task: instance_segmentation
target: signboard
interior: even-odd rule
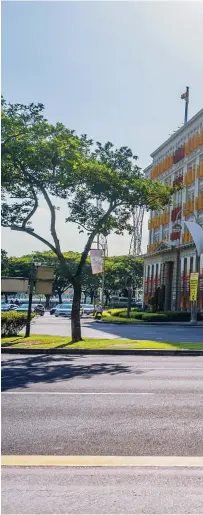
[[[2,293],[27,293],[29,288],[28,283],[28,279],[26,278],[6,277],[2,277],[1,280],[1,289]]]
[[[37,266],[36,269],[36,279],[39,280],[44,280],[44,281],[48,280],[52,281],[54,276],[54,269],[53,267],[41,266]]]
[[[102,250],[98,249],[92,249],[90,252],[91,264],[92,272],[93,276],[94,274],[98,274],[103,272],[103,261]]]
[[[37,281],[35,287],[35,293],[38,294],[44,294],[51,295],[52,293],[53,285],[52,281]]]
[[[196,301],[197,299],[198,286],[198,282],[199,274],[197,273],[191,273],[190,276],[190,301]]]

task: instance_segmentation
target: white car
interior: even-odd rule
[[[81,307],[83,311],[83,314],[87,315],[91,315],[92,314],[93,316],[94,310],[94,305],[92,304],[82,304]]]
[[[57,306],[55,312],[55,317],[60,317],[58,316],[67,317],[71,317],[72,309],[72,304],[70,303],[68,304],[64,303],[64,304]],[[83,312],[82,308],[81,307],[80,311],[81,317]]]

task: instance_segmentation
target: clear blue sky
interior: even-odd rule
[[[170,133],[182,123],[184,114],[184,102],[180,100],[180,95],[189,84],[191,93],[189,111],[190,117],[202,107],[203,68],[202,63],[203,33],[203,3],[199,2],[61,2],[33,2],[3,1],[2,6],[2,92],[6,99],[12,102],[27,103],[31,101],[44,103],[46,107],[46,115],[51,122],[61,121],[79,133],[85,132],[95,140],[105,141],[110,140],[117,146],[128,144],[139,157],[139,166],[144,167],[150,163],[150,153],[166,139]],[[43,247],[28,236],[24,234],[19,250],[17,245],[19,236],[3,229],[3,246],[11,254],[20,254]],[[73,226],[68,229],[73,242],[67,237],[68,227],[63,225],[64,205],[59,216],[59,229],[63,250],[81,250],[79,239],[75,243]],[[127,253],[129,241],[127,235],[124,239],[114,236],[109,239],[109,253]],[[35,221],[36,227],[46,231],[45,226],[48,222],[48,214],[42,205]],[[146,224],[144,234],[144,247],[146,244]]]

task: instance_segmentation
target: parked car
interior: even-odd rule
[[[92,304],[82,304],[81,306],[83,313],[83,314],[88,315],[90,315],[94,313],[94,305]]]
[[[63,305],[61,304],[57,304],[51,308],[50,311],[50,315],[56,314],[55,313],[57,308],[61,307]]]
[[[28,310],[28,303],[25,303],[23,304],[17,308],[16,312],[27,312]],[[33,305],[32,307],[32,312],[34,312],[34,308],[35,309]]]
[[[57,306],[55,312],[55,317],[63,316],[66,317],[71,317],[72,309],[72,304],[70,303],[68,304],[64,303],[64,304]],[[81,307],[80,311],[81,317],[83,312],[83,311]]]
[[[41,304],[37,304],[39,305],[34,306],[34,311],[41,316],[43,316],[45,312],[45,309],[43,305]]]
[[[18,305],[14,304],[10,304],[6,303],[1,305],[1,310],[2,312],[11,311],[16,311],[18,307]]]
[[[33,312],[35,312],[41,316],[43,316],[45,312],[45,309],[43,305],[41,304],[35,304],[37,305],[32,305],[31,310]],[[24,312],[24,313],[28,311],[28,303],[24,303],[16,309],[16,312]]]

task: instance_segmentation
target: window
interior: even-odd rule
[[[163,239],[168,239],[169,237],[169,228],[168,227],[164,227],[163,232]]]
[[[158,229],[154,231],[154,243],[158,243],[160,240],[160,230]]]
[[[179,170],[175,172],[174,177],[174,179],[177,179],[183,176],[183,168],[180,168]]]
[[[202,193],[203,191],[203,180],[200,180],[199,185],[199,192]]]
[[[178,191],[173,195],[173,207],[178,207],[176,206],[182,205],[182,190]]]
[[[194,188],[192,189],[187,189],[187,200],[193,200],[194,198]]]

